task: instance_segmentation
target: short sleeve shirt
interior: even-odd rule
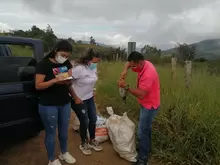
[[[144,99],[138,99],[139,103],[145,108],[150,110],[153,109],[157,109],[160,105],[160,86],[159,77],[157,73],[156,69],[152,63],[146,60],[143,68],[142,71],[138,73],[138,81],[137,86],[138,88],[146,91],[147,93],[147,94]]]
[[[74,79],[72,85],[73,88],[76,94],[81,100],[85,100],[89,99],[93,97],[93,90],[96,83],[98,79],[97,74],[97,69],[90,69],[89,67],[81,65],[78,65],[72,68],[72,76]]]
[[[49,106],[61,106],[66,104],[70,102],[69,91],[67,86],[65,85],[55,84],[46,89],[40,90],[38,91],[39,95],[39,104]],[[47,58],[43,58],[37,65],[36,70],[36,74],[41,74],[45,75],[45,80],[43,81],[48,81],[53,79],[57,76],[55,76],[59,70],[68,70],[72,68],[72,65],[69,60],[62,64],[58,64],[54,63]]]

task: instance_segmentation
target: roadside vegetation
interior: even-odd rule
[[[157,160],[161,160],[165,162],[170,162],[175,165],[220,165],[220,106],[220,75],[220,66],[218,61],[211,62],[203,59],[194,59],[196,52],[196,48],[183,43],[183,45],[177,45],[177,49],[171,54],[166,56],[162,55],[161,50],[147,44],[141,51],[147,59],[154,63],[159,73],[161,86],[161,107],[154,123],[153,140],[153,155]],[[82,41],[76,41],[71,38],[67,38],[73,45],[74,50],[72,59],[78,58],[86,48],[93,47],[103,53],[103,60],[99,66],[99,81],[97,85],[97,103],[100,110],[105,116],[105,106],[112,106],[116,113],[121,114],[126,111],[131,119],[137,124],[139,113],[139,105],[134,97],[129,96],[126,105],[122,104],[117,85],[117,81],[124,65],[126,57],[126,50],[119,47],[105,47],[98,45],[92,36],[87,44]],[[45,48],[45,52],[49,51],[56,40],[58,39],[53,32],[52,28],[49,26],[44,30],[34,26],[28,31],[19,30],[1,33],[1,35],[6,35],[39,38],[44,41]],[[185,80],[184,60],[188,60],[193,61],[190,87],[186,89]],[[9,46],[16,56],[16,52],[25,56],[31,56],[32,52],[30,48],[19,46]],[[136,73],[130,72],[127,79],[127,83],[134,87],[136,86]],[[178,59],[175,73],[175,77],[171,77],[171,58],[175,56]]]

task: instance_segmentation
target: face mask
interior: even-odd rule
[[[132,68],[131,67],[132,71],[136,72],[140,72],[141,70],[139,66],[137,66]]]
[[[97,63],[91,63],[89,66],[89,68],[93,70],[97,68]]]
[[[65,58],[58,54],[55,58],[55,59],[58,63],[62,64],[68,59],[66,58]]]

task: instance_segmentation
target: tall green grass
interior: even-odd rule
[[[33,48],[29,46],[14,45],[9,45],[9,47],[11,50],[12,56],[22,56],[20,57],[24,56],[22,57],[26,56],[30,56],[30,57],[34,55]]]
[[[170,162],[176,165],[180,164],[193,165],[220,165],[220,141],[219,137],[220,129],[220,77],[209,76],[202,68],[193,70],[192,81],[190,89],[185,89],[184,72],[183,68],[179,67],[178,66],[175,80],[170,79],[171,66],[156,66],[160,77],[161,89],[161,108],[154,122],[153,141],[153,156],[159,159]],[[126,105],[123,105],[117,87],[117,81],[124,65],[123,63],[101,63],[99,66],[99,81],[97,85],[97,102],[103,111],[106,106],[112,106],[116,113],[121,114],[126,111],[127,111],[130,118],[137,124],[139,113],[139,106],[135,98],[131,96],[128,97]],[[136,76],[134,72],[129,72],[127,80],[127,83],[134,87],[136,86]]]

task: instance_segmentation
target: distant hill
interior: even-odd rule
[[[195,43],[189,45],[195,45],[196,47],[196,51],[197,51],[195,59],[204,58],[208,60],[213,60],[220,59],[220,39],[207,39],[209,40],[205,40]],[[176,52],[177,51],[173,48],[165,50],[162,51],[162,55],[170,55],[174,52]],[[107,45],[103,43],[98,43],[96,44],[100,46],[98,47],[108,48],[113,47],[114,49],[114,46]],[[89,44],[89,41],[82,41],[82,43],[86,45]],[[137,46],[136,51],[141,52],[141,48],[138,48]]]
[[[197,51],[196,55],[197,54],[195,58],[197,59],[200,58],[204,58],[208,60],[213,60],[220,59],[220,39],[210,39],[208,40],[204,40],[197,43],[189,44],[191,45],[195,45],[197,50]],[[172,49],[170,49],[162,51],[162,55],[167,55],[171,54],[176,51],[173,47]]]

